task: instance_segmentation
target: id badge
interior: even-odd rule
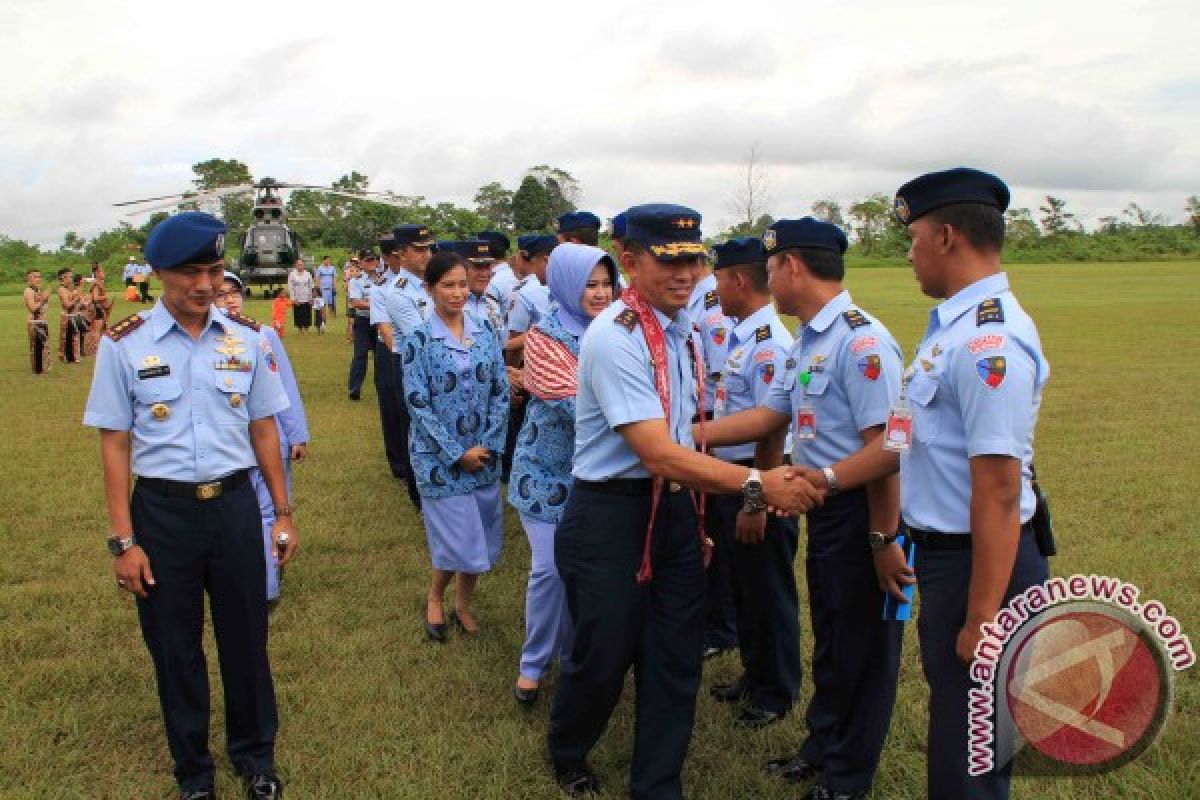
[[[913,431],[913,420],[911,412],[906,405],[896,405],[891,410],[885,428],[885,437],[883,445],[885,449],[900,453],[908,451],[911,447]]]
[[[795,423],[793,437],[797,440],[815,440],[816,428],[815,412],[811,406],[805,405],[797,409],[795,416]]]
[[[719,381],[715,389],[713,414],[715,418],[723,417],[726,413],[727,401],[727,392],[723,381]]]

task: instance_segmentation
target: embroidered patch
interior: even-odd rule
[[[708,309],[716,307],[719,303],[719,299],[715,290],[710,290],[704,294],[704,307]]]
[[[880,357],[876,354],[869,354],[858,359],[857,364],[859,370],[866,379],[872,381],[877,380],[882,371],[881,362]]]
[[[395,281],[394,288],[398,288],[402,289],[406,287],[408,281],[407,277],[401,276]]]
[[[762,239],[762,243],[765,250],[770,251],[776,247],[777,243],[777,232],[773,229],[768,229],[763,234]]]
[[[971,354],[978,354],[987,350],[998,349],[1004,346],[1005,336],[998,334],[976,336],[968,341],[968,349]]]
[[[614,322],[632,332],[638,324],[638,318],[636,312],[629,308],[627,308],[614,317]]]
[[[756,352],[753,357],[754,363],[761,363],[769,361],[773,362],[775,359],[775,354],[774,349],[766,348]]]
[[[269,369],[272,373],[276,373],[278,371],[278,367],[276,359],[272,351],[267,350],[264,357]]]
[[[985,385],[992,389],[998,388],[1004,380],[1006,372],[1006,360],[1004,356],[996,356],[979,359],[976,363],[978,374]]]
[[[160,377],[169,375],[171,370],[169,365],[159,365],[155,366],[140,368],[137,374],[139,379],[144,379]]]
[[[774,379],[775,371],[773,362],[769,362],[761,365],[759,368],[761,378],[765,384],[770,385]]]
[[[113,341],[118,341],[145,323],[145,318],[138,314],[134,314],[120,321],[106,331],[106,335]]]
[[[827,360],[825,355],[818,354],[812,356],[810,361],[809,372],[812,373],[824,372],[824,362]]]
[[[990,298],[980,303],[977,308],[976,321],[977,326],[989,323],[1003,323],[1005,319],[1002,307],[997,298]]]
[[[719,346],[724,344],[726,340],[726,329],[723,327],[715,327],[710,330],[710,334],[715,344]]]
[[[761,342],[769,340],[771,337],[771,330],[770,325],[763,325],[756,329],[754,333],[755,342]]]
[[[851,353],[857,354],[869,349],[877,347],[877,339],[873,336],[866,335],[858,337],[852,340],[850,346]]]
[[[850,309],[843,313],[844,318],[851,329],[865,326],[870,324],[868,319],[857,309]]]
[[[724,316],[719,311],[709,314],[705,319],[705,326],[711,326],[720,325],[724,320]]]

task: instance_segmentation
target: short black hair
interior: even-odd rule
[[[466,269],[468,265],[467,260],[457,253],[450,251],[439,251],[432,256],[425,269],[425,283],[429,286],[435,286],[453,267],[460,266]]]
[[[31,274],[36,273],[41,273],[41,270],[37,268],[32,268],[27,270],[25,275],[27,279]]]
[[[996,207],[980,203],[959,203],[941,207],[928,213],[932,222],[937,225],[948,225],[963,235],[974,248],[983,252],[999,252],[1003,247],[1006,226],[1003,213]]]
[[[59,269],[55,275],[60,279],[65,275],[72,273],[71,269],[65,267]]]
[[[768,291],[767,282],[768,278],[765,261],[756,263],[734,264],[728,268],[738,270],[738,273],[746,277],[754,291],[760,293]]]
[[[561,235],[566,239],[575,240],[582,244],[593,246],[598,246],[599,238],[599,233],[598,229],[590,227],[579,228],[561,231]]]
[[[804,247],[802,248],[790,248],[780,252],[785,254],[791,253],[801,260],[812,275],[822,281],[843,281],[845,274],[844,255],[829,249]]]

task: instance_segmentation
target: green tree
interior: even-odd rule
[[[1043,204],[1038,208],[1042,215],[1040,222],[1044,233],[1048,236],[1060,236],[1080,229],[1076,216],[1066,210],[1066,201],[1060,198],[1051,195],[1047,195]]]
[[[138,239],[138,231],[122,220],[118,227],[102,232],[88,242],[84,251],[85,257],[90,261],[108,262],[118,256],[124,256],[141,245]]]
[[[576,209],[578,199],[582,190],[578,181],[567,170],[547,165],[539,165],[528,169],[527,176],[533,177],[546,191],[546,200],[551,220],[562,214]]]
[[[475,212],[487,221],[488,226],[506,231],[513,229],[513,203],[514,193],[498,182],[494,181],[479,188],[474,197]]]
[[[771,215],[763,213],[760,217],[751,223],[742,221],[733,226],[726,231],[723,238],[746,237],[761,237],[767,228],[775,221]]]
[[[819,219],[844,228],[846,224],[840,203],[833,199],[823,199],[817,201],[812,205],[811,209],[813,216]]]
[[[1010,246],[1021,247],[1026,247],[1036,242],[1040,236],[1040,232],[1029,208],[1011,208],[1005,213],[1006,233],[1006,241]]]
[[[876,193],[851,205],[848,212],[857,243],[863,254],[873,256],[885,254],[885,242],[888,236],[890,220],[893,219],[892,204],[889,197],[881,193]]]
[[[74,231],[67,231],[62,244],[59,249],[59,253],[77,255],[82,254],[88,241]]]
[[[253,178],[247,165],[235,159],[212,158],[192,165],[192,169],[195,177],[192,182],[198,189],[213,189],[253,183]],[[248,224],[253,205],[253,193],[242,194],[223,197],[208,206],[223,219],[228,226],[241,228]]]
[[[1163,215],[1144,209],[1135,202],[1130,202],[1122,212],[1122,215],[1126,217],[1132,225],[1141,227],[1152,226],[1162,226],[1166,224],[1166,219]]]
[[[533,232],[550,230],[556,216],[551,197],[545,186],[531,174],[525,176],[513,197],[512,205],[514,226],[517,231]]]

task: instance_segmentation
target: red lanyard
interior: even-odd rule
[[[661,401],[668,430],[671,430],[670,380],[668,370],[669,361],[664,331],[655,313],[635,289],[626,287],[621,296],[622,301],[636,313],[640,321],[653,366],[655,387]],[[652,500],[642,560],[637,576],[638,583],[645,583],[653,579],[652,548],[653,528],[664,481],[661,476],[655,475],[652,479]],[[704,364],[690,331],[686,339],[695,371],[701,442],[701,451],[706,449],[704,386]],[[706,547],[707,538],[704,529],[705,495],[700,492],[698,502],[693,492],[693,501],[697,506],[699,534],[702,547]]]

